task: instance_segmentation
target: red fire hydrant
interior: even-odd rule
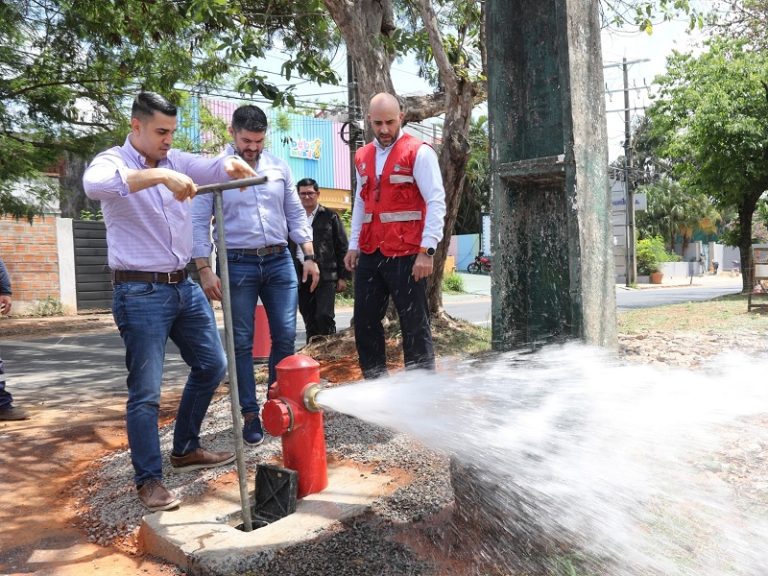
[[[327,463],[322,412],[315,400],[320,388],[319,364],[308,356],[296,354],[285,358],[276,367],[277,381],[269,387],[268,400],[263,407],[262,418],[265,429],[273,436],[281,436],[283,453],[283,465],[298,472],[298,498],[321,491],[327,487]]]

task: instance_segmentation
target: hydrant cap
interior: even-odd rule
[[[262,413],[262,418],[264,426],[271,436],[278,437],[291,430],[293,426],[293,416],[289,406],[284,402],[278,399],[272,399],[265,403]]]
[[[299,369],[310,369],[319,368],[319,363],[311,357],[300,354],[295,354],[286,357],[276,365],[276,369],[286,369],[290,370]]]

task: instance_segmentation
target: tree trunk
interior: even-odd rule
[[[446,257],[451,236],[458,212],[469,153],[468,135],[476,94],[475,85],[455,69],[442,42],[438,21],[430,0],[418,0],[421,17],[429,38],[433,56],[439,72],[440,83],[444,88],[446,96],[445,102],[446,106],[443,130],[443,140],[439,158],[446,196],[446,211],[443,240],[438,246],[434,261],[434,270],[429,279],[428,294],[428,304],[431,317],[440,313],[442,306],[442,282]]]
[[[737,209],[739,221],[739,234],[738,245],[740,253],[742,280],[742,293],[747,293],[752,290],[754,283],[754,268],[752,260],[752,232],[753,216],[759,199],[762,194],[762,189],[758,192],[744,197],[743,202],[738,205]]]
[[[442,281],[449,242],[459,208],[466,166],[469,155],[468,135],[473,106],[485,99],[485,85],[460,77],[453,68],[443,45],[438,22],[429,0],[421,0],[417,2],[439,72],[440,84],[445,90],[426,96],[404,98],[405,121],[419,121],[445,113],[443,132],[443,144],[438,154],[446,193],[446,217],[444,225],[444,240],[439,244],[434,260],[434,269],[428,288],[429,309],[432,316],[438,314],[442,305]],[[387,53],[380,36],[390,36],[395,29],[394,13],[392,0],[362,0],[355,2],[340,0],[324,0],[325,5],[340,31],[356,67],[358,79],[358,92],[362,106],[361,112],[364,117],[371,97],[379,92],[395,93],[391,77],[392,54]],[[373,139],[370,127],[366,122],[366,141]]]
[[[469,143],[467,138],[471,119],[471,112],[474,105],[474,89],[471,83],[460,81],[458,85],[458,90],[448,98],[443,131],[443,142],[439,157],[446,197],[446,211],[443,240],[438,246],[434,261],[434,270],[429,280],[428,299],[430,315],[435,316],[440,313],[442,306],[442,280],[444,276],[446,259],[451,237],[456,220],[464,187],[465,171],[469,155]]]
[[[364,118],[370,98],[380,92],[395,93],[391,77],[391,65],[395,56],[387,52],[381,40],[382,36],[389,37],[395,29],[392,0],[360,0],[356,2],[349,2],[345,0],[323,0],[326,8],[339,29],[356,68],[358,95],[363,109],[359,112]],[[372,139],[370,128],[366,122],[366,142]]]

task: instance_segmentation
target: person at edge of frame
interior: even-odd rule
[[[6,388],[4,365],[2,358],[0,358],[0,421],[17,421],[29,419],[28,415],[24,410],[13,405],[13,396]],[[12,293],[10,276],[2,259],[0,259],[0,315],[9,315],[12,307]]]

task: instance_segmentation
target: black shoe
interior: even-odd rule
[[[250,446],[257,446],[262,444],[264,440],[264,435],[260,419],[258,413],[247,413],[243,415],[244,419],[243,436],[244,443]]]

